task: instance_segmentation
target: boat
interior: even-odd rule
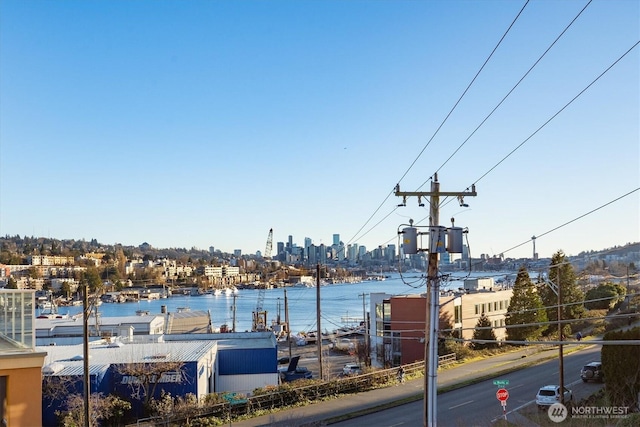
[[[220,289],[215,289],[213,292],[214,296],[220,296],[222,294],[222,290]]]
[[[38,316],[35,317],[38,319],[65,319],[70,318],[69,313],[62,314],[58,312],[57,304],[53,303],[50,303],[50,307],[47,309],[43,309]]]

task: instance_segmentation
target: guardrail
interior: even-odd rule
[[[456,358],[456,354],[454,353],[450,353],[450,354],[439,356],[438,361],[438,366],[444,366],[448,364],[454,363],[457,359]]]
[[[193,410],[189,415],[175,413],[171,419],[156,419],[155,426],[175,426],[184,425],[185,420],[203,417],[215,417],[219,419],[227,419],[231,416],[237,416],[250,414],[260,410],[268,410],[291,405],[301,402],[318,400],[331,396],[362,392],[397,383],[397,376],[398,368],[394,367],[354,376],[339,378],[307,385],[302,382],[301,386],[278,387],[269,392],[248,397],[236,403],[226,402],[210,405]],[[424,375],[425,362],[422,361],[403,365],[406,375]],[[457,356],[453,353],[439,357],[439,364],[444,365],[455,362]],[[153,418],[147,418],[145,425],[149,422],[153,423]],[[294,383],[286,383],[290,385]]]

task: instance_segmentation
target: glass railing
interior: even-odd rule
[[[35,328],[34,324],[35,296],[35,291],[31,290],[12,290],[0,289],[0,352],[35,350]]]

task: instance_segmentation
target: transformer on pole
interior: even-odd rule
[[[429,248],[429,258],[427,276],[427,294],[425,324],[425,360],[424,413],[423,420],[424,426],[437,427],[437,367],[438,361],[437,348],[439,313],[439,293],[438,260],[439,254],[447,251],[449,247],[453,249],[458,249],[458,237],[461,245],[461,232],[452,226],[450,236],[445,227],[439,226],[439,196],[454,196],[458,198],[461,206],[468,206],[464,201],[464,196],[477,196],[474,184],[471,192],[441,192],[436,172],[431,183],[431,192],[401,192],[398,184],[396,188],[395,195],[403,198],[403,202],[400,206],[405,206],[407,197],[417,197],[419,205],[423,206],[421,198],[430,197]],[[418,253],[417,242],[417,231],[411,220],[411,227],[403,229],[403,248],[406,254]],[[454,240],[450,245],[445,245],[445,234]]]

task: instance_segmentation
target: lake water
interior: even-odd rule
[[[321,331],[331,331],[340,327],[354,325],[363,318],[363,294],[366,311],[369,311],[369,294],[374,293],[385,293],[393,295],[420,294],[426,291],[425,279],[418,273],[400,274],[392,273],[383,281],[368,281],[350,284],[335,284],[320,287]],[[137,310],[145,310],[152,314],[160,314],[163,306],[170,312],[176,312],[180,308],[187,307],[191,310],[210,310],[214,328],[223,324],[232,325],[234,297],[230,296],[205,294],[200,296],[173,296],[163,299],[147,301],[120,303],[104,303],[97,308],[102,317],[111,317],[135,315]],[[289,316],[292,333],[317,330],[316,321],[317,292],[315,287],[286,287]],[[259,291],[240,289],[236,295],[235,301],[236,311],[236,331],[252,330],[252,314],[256,309]],[[262,310],[267,311],[268,325],[280,314],[281,321],[285,321],[284,296],[284,288],[265,290]],[[457,289],[463,286],[464,273],[456,273],[447,280],[441,282],[441,290]],[[492,272],[490,273],[472,273],[472,277],[492,277],[497,281],[507,278],[513,279],[514,272]],[[77,314],[82,312],[82,306],[60,307],[59,313]]]

